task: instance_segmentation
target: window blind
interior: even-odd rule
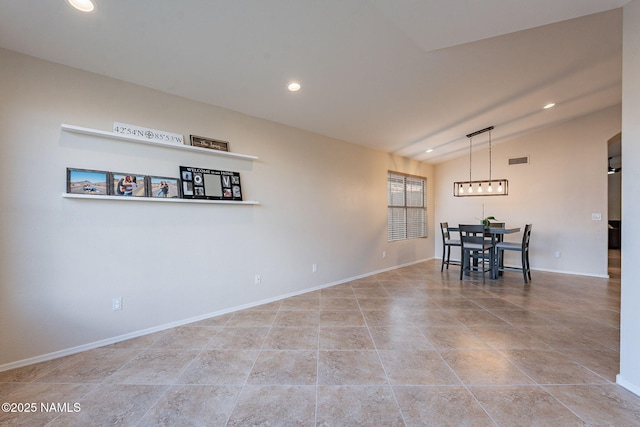
[[[423,237],[427,237],[426,226],[426,208],[425,203],[426,197],[426,179],[424,178],[406,175],[394,172],[388,172],[388,241],[393,241]]]

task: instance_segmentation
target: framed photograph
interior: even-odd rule
[[[215,170],[191,167],[180,166],[180,174],[182,181],[182,197],[192,199],[225,200],[229,200],[242,201],[242,196],[240,174],[236,172]]]
[[[110,183],[110,195],[129,197],[147,197],[147,190],[145,182],[145,176],[140,174],[120,173],[111,173],[109,181]]]
[[[108,180],[108,172],[103,171],[67,168],[67,193],[75,194],[96,195],[109,195]]]
[[[191,145],[197,147],[212,149],[222,151],[229,151],[229,142],[225,141],[208,138],[192,135],[190,137]]]
[[[162,177],[152,176],[148,176],[148,189],[147,189],[149,197],[156,198],[179,198],[181,189],[180,180],[177,178]]]

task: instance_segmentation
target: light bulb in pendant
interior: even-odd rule
[[[473,191],[472,184],[469,184],[468,194],[469,192],[470,194],[474,192]]]
[[[499,183],[498,192],[503,192],[502,182]]]
[[[489,182],[487,190],[487,192],[491,193],[492,191],[492,186],[491,182]]]
[[[463,194],[464,193],[464,189],[462,184],[460,184],[459,189],[459,194]]]
[[[482,193],[483,189],[482,191],[482,186],[480,182],[478,185],[478,193]]]

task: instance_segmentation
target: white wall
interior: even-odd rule
[[[622,173],[622,211],[623,225],[622,248],[622,283],[620,373],[617,378],[617,382],[640,396],[640,335],[637,328],[640,323],[640,263],[640,225],[637,220],[640,216],[640,199],[637,187],[640,180],[640,112],[640,0],[635,0],[624,6],[623,29],[623,82],[622,153],[624,165]]]
[[[434,192],[431,166],[284,126],[0,49],[0,139],[1,212],[0,305],[0,370],[5,369],[131,334],[245,306],[428,258],[434,257],[433,222],[429,227],[430,238],[387,244],[386,170],[427,176],[430,195]],[[67,167],[177,177],[179,164],[241,172],[244,198],[261,202],[260,206],[230,206],[63,199]],[[229,159],[60,132],[62,123],[110,131],[114,120],[187,135],[192,134],[228,140],[232,151],[260,156],[259,162]],[[116,296],[123,297],[124,310],[112,312],[111,301]],[[433,218],[433,197],[429,196],[429,219]],[[262,274],[262,284],[254,285],[254,274]],[[318,263],[318,273],[311,273],[312,263]]]
[[[531,243],[531,264],[533,269],[603,277],[607,277],[607,249],[608,241],[607,218],[608,203],[607,188],[607,140],[621,129],[620,105],[587,116],[522,136],[503,144],[493,144],[492,177],[509,179],[509,196],[453,197],[453,182],[469,180],[469,154],[436,166],[436,223],[445,222],[452,224],[475,223],[482,217],[483,207],[485,216],[492,215],[509,226],[523,226],[528,223],[533,224]],[[473,152],[472,179],[487,179],[489,170],[488,145]],[[508,166],[508,158],[530,156],[530,163]],[[514,254],[508,254],[507,263],[520,264]],[[440,239],[436,243],[436,255],[441,257],[442,245]],[[592,213],[602,213],[602,221],[592,221]],[[498,125],[492,134],[494,141],[500,137],[500,129]],[[488,138],[476,137],[473,144],[487,142]],[[518,241],[522,237],[518,235],[508,236],[507,240]],[[560,258],[555,257],[555,252],[560,252]]]

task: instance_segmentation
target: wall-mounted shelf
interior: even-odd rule
[[[249,160],[257,160],[260,159],[256,156],[210,149],[185,145],[167,143],[150,141],[142,138],[124,135],[112,132],[98,130],[71,125],[66,124],[62,124],[61,128],[63,131],[75,133],[101,137],[118,140],[144,144],[159,147],[196,152],[209,155]]]
[[[193,199],[169,198],[134,197],[115,196],[97,195],[74,194],[68,193],[63,193],[61,197],[70,199],[101,200],[112,200],[130,202],[150,202],[173,203],[185,203],[208,204],[218,204],[227,205],[231,204],[236,205],[260,205],[258,201],[209,200]]]

